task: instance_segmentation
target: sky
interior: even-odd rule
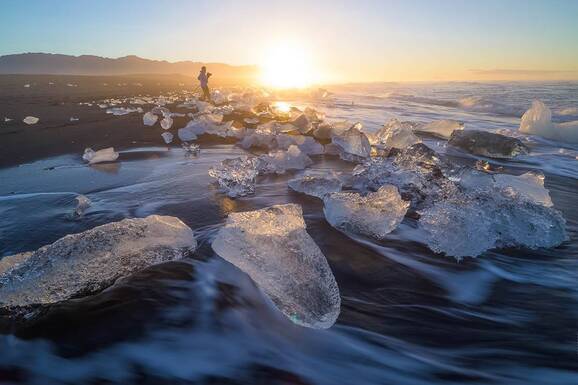
[[[318,80],[330,82],[384,81],[498,80],[578,79],[578,0],[409,0],[305,1],[213,0],[209,1],[159,0],[2,0],[0,14],[0,55],[28,52],[44,52],[76,55],[89,54],[110,57],[135,55],[151,59],[174,61],[187,60],[236,64],[263,64],[273,46],[298,45]]]

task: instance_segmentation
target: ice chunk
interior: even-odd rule
[[[96,151],[95,151],[90,148],[86,148],[83,155],[83,159],[90,164],[94,164],[104,162],[110,162],[114,161],[119,157],[119,153],[114,151],[114,147],[110,147]]]
[[[494,158],[512,158],[520,154],[527,154],[530,150],[518,139],[499,134],[475,130],[458,130],[453,132],[448,143],[449,145],[460,148],[473,154]]]
[[[31,116],[28,116],[23,119],[23,122],[28,125],[32,125],[38,123],[39,119],[39,118]]]
[[[29,88],[32,86],[30,84],[26,84],[25,83],[24,88]]]
[[[170,144],[173,140],[173,134],[167,131],[165,133],[164,131],[161,135],[163,139],[166,144]]]
[[[245,149],[249,149],[253,147],[257,147],[270,149],[275,148],[277,144],[276,139],[276,135],[268,131],[258,128],[252,131],[248,130],[249,134],[245,136],[242,140],[239,145]]]
[[[173,123],[173,119],[169,116],[166,116],[161,120],[160,125],[162,129],[167,130],[171,128]]]
[[[106,112],[107,114],[111,114],[115,116],[120,116],[125,115],[136,112],[142,112],[142,108],[118,107],[114,107],[112,108],[108,108]]]
[[[341,191],[343,183],[341,181],[334,172],[318,173],[307,172],[304,176],[290,180],[287,185],[295,191],[320,198],[322,198],[327,194]]]
[[[304,169],[312,164],[312,160],[295,145],[290,145],[287,151],[281,150],[270,151],[269,154],[260,156],[259,159],[261,161],[258,167],[260,173],[267,174],[276,173],[281,174],[288,170],[299,170]]]
[[[69,121],[72,122],[80,121],[79,120],[79,118],[75,117],[70,117]]]
[[[0,306],[25,306],[39,304],[49,304],[98,292],[112,285],[118,279],[152,265],[182,258],[191,250],[196,249],[196,241],[191,229],[178,219],[173,217],[153,215],[143,219],[128,219],[103,225],[81,233],[68,235],[35,251],[7,257],[0,260]]]
[[[342,152],[340,156],[346,160],[352,160],[356,157],[361,158],[366,158],[370,156],[371,148],[369,141],[366,135],[360,131],[360,125],[355,124],[347,130],[340,134],[333,133],[332,137],[332,141],[335,145],[339,146]],[[353,158],[348,156],[353,154]]]
[[[325,257],[307,232],[301,207],[295,204],[273,206],[260,210],[230,214],[224,227],[220,230],[212,244],[213,250],[220,256],[248,274],[263,291],[271,299],[278,309],[296,324],[314,328],[328,328],[334,324],[340,312],[340,300],[339,289]]]
[[[211,167],[208,172],[210,176],[216,179],[220,189],[230,197],[239,197],[255,193],[255,183],[258,172],[258,165],[260,161],[256,157],[244,156],[231,159],[226,159],[217,166]]]
[[[196,155],[200,152],[200,147],[198,144],[192,143],[190,144],[186,142],[182,142],[181,146],[185,152],[189,154]]]
[[[494,186],[505,191],[510,195],[514,197],[519,196],[538,204],[541,204],[547,207],[552,207],[553,205],[549,192],[544,186],[544,180],[545,178],[543,174],[534,172],[528,172],[519,176],[515,176],[504,174],[497,174],[493,176],[494,180]]]
[[[7,122],[5,123],[12,121],[13,119],[6,117],[4,117],[4,122]]]
[[[566,239],[565,220],[557,210],[523,199],[517,199],[497,193],[470,193],[456,194],[448,199],[438,201],[431,207],[421,212],[419,225],[426,233],[426,242],[433,251],[460,258],[466,256],[476,256],[490,249],[504,247],[524,247],[532,249],[544,247],[553,247],[558,245]]]
[[[77,195],[79,196],[75,197],[76,205],[74,212],[75,216],[79,217],[83,216],[85,211],[91,206],[91,202],[89,198],[84,195]]]
[[[306,154],[311,155],[319,155],[324,153],[324,147],[320,143],[316,142],[314,138],[309,136],[297,135],[279,134],[275,138],[277,145],[280,149],[288,149],[290,145],[296,145],[300,150]]]
[[[389,148],[396,148],[403,149],[422,141],[413,133],[413,125],[405,122],[400,122],[397,118],[393,118],[384,124],[384,126],[379,131],[372,136],[373,142],[372,144],[377,146]]]
[[[309,121],[308,117],[304,114],[299,114],[295,119],[291,121],[291,123],[299,132],[303,133],[307,133],[311,128],[311,124]]]
[[[177,134],[180,140],[186,142],[190,141],[195,140],[197,139],[197,135],[194,133],[192,128],[184,127],[185,128],[178,129],[178,130]]]
[[[158,118],[157,114],[156,116],[151,110],[143,115],[143,124],[147,126],[152,126],[157,122]]]
[[[438,120],[425,124],[421,125],[415,128],[415,131],[425,133],[447,139],[449,139],[452,134],[455,130],[464,130],[464,123],[453,120]]]
[[[384,185],[375,192],[363,196],[357,193],[343,192],[335,193],[325,196],[324,201],[324,211],[327,221],[335,228],[342,230],[369,236],[378,239],[383,239],[401,223],[409,207],[409,202],[402,200],[397,188],[391,185]]]
[[[551,121],[551,111],[544,103],[536,99],[532,104],[531,108],[525,112],[521,119],[519,131],[526,134],[538,135],[552,140],[578,143],[578,121],[574,121],[556,124]]]

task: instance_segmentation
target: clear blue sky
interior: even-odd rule
[[[46,52],[78,55],[87,54],[116,57],[132,54],[153,59],[210,61],[237,64],[259,64],[265,46],[275,44],[276,39],[292,39],[306,44],[315,57],[316,64],[342,78],[350,80],[412,80],[464,78],[495,75],[515,76],[515,70],[532,77],[578,77],[578,0],[498,0],[314,1],[238,1],[224,0],[202,1],[167,0],[2,0],[0,8],[0,54],[28,52]]]

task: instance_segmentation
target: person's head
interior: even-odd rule
[[[206,72],[206,66],[202,66],[201,68],[201,72]]]

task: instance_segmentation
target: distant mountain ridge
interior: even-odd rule
[[[236,79],[245,80],[251,80],[257,77],[258,70],[256,66],[236,66],[220,63],[207,63],[187,61],[172,62],[146,59],[133,55],[117,58],[107,58],[98,56],[86,55],[76,56],[59,54],[37,53],[24,53],[0,56],[0,74],[35,74],[58,75],[121,75],[164,74],[196,75],[202,66],[206,65],[210,71],[220,74],[218,78],[232,80]]]

